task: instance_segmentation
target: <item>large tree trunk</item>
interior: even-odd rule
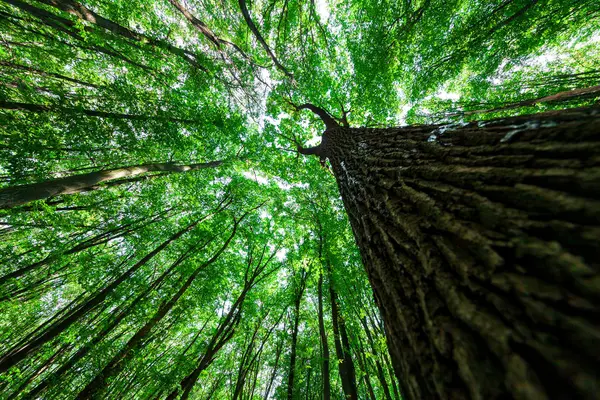
[[[158,163],[146,164],[135,166],[130,166],[54,179],[42,182],[10,187],[0,189],[0,209],[5,208],[9,208],[28,203],[32,201],[44,199],[59,195],[79,193],[91,189],[95,189],[100,188],[99,184],[116,179],[135,176],[150,172],[154,172],[177,173],[197,170],[214,167],[221,165],[223,161],[213,161],[213,162],[185,165],[178,165],[174,163]]]
[[[498,399],[597,398],[600,362],[600,330],[599,326],[600,268],[600,108],[596,107],[449,126],[421,126],[381,129],[335,127],[326,131],[316,154],[329,158],[385,325],[394,368],[406,399]]]

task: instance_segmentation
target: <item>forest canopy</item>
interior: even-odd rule
[[[458,398],[594,398],[598,385],[598,307],[599,185],[600,2],[593,0],[1,0],[0,11],[0,398],[11,399],[391,399],[442,398],[453,390]],[[464,296],[429,273],[450,264]],[[365,139],[348,151],[343,131]],[[527,272],[541,258],[552,272]],[[552,143],[529,131],[552,130]],[[492,278],[502,265],[516,268]],[[435,331],[447,331],[447,337],[432,340]],[[560,133],[564,125],[583,133]],[[525,116],[538,113],[549,116],[533,120]],[[439,172],[431,165],[443,158]],[[395,206],[412,203],[415,210]],[[467,297],[475,308],[460,303]]]

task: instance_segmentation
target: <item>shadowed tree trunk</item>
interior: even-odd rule
[[[303,270],[300,274],[298,285],[295,292],[293,322],[292,328],[290,361],[288,378],[287,397],[288,400],[294,400],[294,385],[296,364],[297,346],[298,329],[300,317],[300,309],[301,301],[306,285],[307,273]]]
[[[330,160],[385,326],[392,362],[406,399],[500,399],[597,398],[600,351],[600,331],[598,324],[600,229],[600,108],[596,107],[447,126],[421,126],[381,129],[332,127],[324,133],[321,145],[307,151]]]
[[[318,308],[319,330],[321,342],[322,358],[322,368],[321,372],[322,380],[323,400],[329,400],[330,396],[331,386],[330,382],[329,349],[324,322],[323,303],[323,275],[320,271],[318,282]]]
[[[0,360],[0,372],[4,372],[24,359],[36,349],[54,339],[67,329],[80,318],[95,307],[104,301],[111,292],[170,244],[178,239],[186,233],[192,230],[202,219],[199,219],[176,233],[163,242],[153,250],[137,262],[109,284],[94,294],[89,296],[84,303],[65,315],[59,320],[53,323],[37,336],[30,338],[28,342],[24,344],[12,347]]]
[[[150,172],[158,172],[175,173],[193,171],[207,168],[216,167],[222,164],[221,160],[212,162],[186,165],[179,165],[172,163],[156,163],[125,167],[114,169],[94,172],[50,180],[43,182],[10,187],[0,189],[0,209],[5,208],[9,208],[28,203],[32,201],[44,199],[59,195],[80,193],[92,189],[100,188],[99,184],[116,179],[135,176]],[[128,182],[128,180],[124,180],[122,183]]]
[[[206,72],[206,68],[199,64],[197,57],[193,52],[177,47],[163,40],[150,37],[132,30],[115,22],[103,17],[81,4],[71,0],[37,0],[40,2],[58,8],[87,22],[103,28],[112,33],[127,39],[163,49],[182,58],[193,66]],[[69,21],[67,26],[71,26],[75,24]],[[90,27],[86,27],[86,31],[93,31]]]
[[[17,110],[36,113],[47,113],[66,114],[67,116],[76,115],[85,115],[91,117],[95,117],[122,120],[141,121],[152,121],[177,123],[198,124],[202,122],[198,120],[181,118],[164,115],[147,115],[122,113],[94,110],[72,107],[63,107],[59,105],[47,105],[27,103],[4,101],[0,101],[0,109]]]
[[[335,290],[331,270],[331,266],[327,260],[327,268],[329,279],[329,286],[332,321],[336,354],[338,361],[338,368],[345,399],[356,400],[358,399],[354,364],[351,355],[349,345],[349,341],[346,330],[344,321],[339,309],[337,292]]]

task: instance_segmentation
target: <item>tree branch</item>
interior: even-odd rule
[[[252,20],[247,7],[245,0],[239,0],[239,5],[242,13],[247,25],[254,35],[258,41],[260,43],[274,63],[276,67],[292,80],[294,83],[294,77],[279,61],[262,36],[258,30],[256,26]]]
[[[322,120],[326,127],[326,130],[334,128],[339,127],[339,125],[331,115],[325,110],[310,103],[306,103],[299,106],[297,106],[291,103],[295,108],[295,109],[299,111],[304,109],[308,109],[318,116]]]
[[[321,145],[305,148],[299,145],[297,146],[297,150],[300,154],[307,155],[316,155],[320,157],[322,157],[322,152]]]
[[[193,15],[181,4],[176,0],[169,0],[169,2],[179,10],[189,22],[193,25],[208,39],[219,49],[221,44],[218,37],[200,20]]]

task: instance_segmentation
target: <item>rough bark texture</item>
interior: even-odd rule
[[[574,398],[597,399],[600,364],[600,329],[599,325],[600,269],[600,108],[594,107],[450,126],[417,126],[402,128],[376,129],[339,127],[325,131],[319,152],[330,160],[384,322],[394,368],[406,399],[525,399]]]

